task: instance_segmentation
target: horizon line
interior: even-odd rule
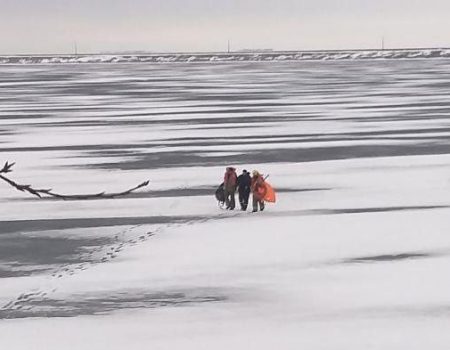
[[[176,55],[174,54],[183,55],[196,54],[200,55],[215,54],[224,54],[231,55],[237,53],[243,54],[262,53],[282,53],[305,52],[341,52],[350,51],[354,52],[363,51],[397,51],[420,50],[450,50],[450,47],[441,46],[443,47],[417,47],[377,48],[360,48],[338,49],[297,49],[275,50],[268,48],[255,49],[247,48],[231,51],[224,50],[222,51],[158,51],[136,50],[115,51],[93,52],[61,53],[0,53],[0,57],[9,56],[19,57],[22,56],[80,56],[115,55]]]

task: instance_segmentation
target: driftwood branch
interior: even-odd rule
[[[21,192],[25,192],[40,198],[47,197],[51,197],[60,199],[65,200],[76,200],[99,199],[107,199],[129,195],[139,189],[145,187],[149,184],[149,181],[146,181],[132,188],[122,192],[112,193],[101,192],[93,194],[80,194],[72,195],[60,194],[52,191],[52,189],[36,189],[29,185],[25,185],[19,184],[2,174],[7,174],[12,172],[12,167],[16,164],[6,162],[4,166],[0,170],[0,179],[4,181]]]

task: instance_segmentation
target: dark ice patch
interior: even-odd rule
[[[424,205],[420,206],[405,206],[377,207],[355,208],[330,209],[322,211],[327,214],[355,214],[367,213],[390,212],[401,211],[420,210],[424,210],[443,209],[450,208],[450,206],[446,205]]]
[[[265,211],[263,215],[259,217],[262,219],[274,217],[293,217],[310,216],[333,215],[363,214],[378,213],[404,211],[412,211],[446,209],[450,208],[450,205],[430,205],[428,206],[409,206],[387,207],[376,207],[354,208],[348,208],[330,209],[326,208],[320,209],[302,209],[296,210],[274,211],[270,211],[270,208]]]
[[[305,192],[309,192],[328,191],[333,189],[331,188],[288,188],[278,187],[275,189],[277,193],[292,193]]]
[[[9,307],[0,310],[0,319],[38,318],[39,317],[74,317],[84,315],[96,315],[107,314],[117,310],[130,309],[143,309],[169,307],[176,307],[209,303],[225,302],[228,298],[223,292],[209,288],[207,289],[195,289],[186,291],[162,292],[151,292],[143,290],[137,290],[114,292],[107,294],[102,294],[98,293],[74,295],[67,299],[54,299],[47,297],[43,297],[35,299],[20,301]]]
[[[15,269],[2,267],[0,269],[0,278],[19,277],[31,276],[32,275],[39,274],[47,272],[51,270],[50,268],[31,268],[27,266],[23,266],[21,265],[20,267]],[[3,263],[2,259],[1,261],[0,259],[0,263]]]
[[[230,163],[237,165],[260,163],[297,163],[318,161],[339,160],[365,158],[387,157],[421,155],[450,154],[450,144],[444,143],[428,143],[424,142],[410,145],[369,145],[347,146],[303,148],[283,148],[281,144],[279,148],[270,148],[262,150],[250,151],[244,148],[237,148],[232,150],[238,154],[217,155],[217,151],[202,151],[201,154],[191,151],[174,151],[133,154],[128,160],[125,154],[121,154],[120,159],[115,162],[107,162],[88,165],[88,167],[107,169],[119,169],[123,170],[167,168],[176,167],[194,167],[219,166]],[[92,157],[107,157],[109,152],[93,152]],[[113,158],[114,154],[109,154]]]
[[[155,190],[144,192],[138,192],[132,193],[126,197],[128,198],[171,198],[192,197],[209,196],[213,195],[217,187],[218,186],[204,186],[202,187],[196,187],[176,188],[164,190]],[[290,193],[307,192],[328,191],[332,188],[294,188],[276,187],[276,193]],[[7,201],[62,201],[58,198],[48,197],[39,198],[31,197],[12,198]],[[97,200],[109,200],[104,198],[98,198]]]
[[[409,252],[411,253],[388,254],[369,256],[365,256],[346,259],[341,262],[345,264],[362,263],[386,262],[391,262],[404,260],[417,259],[422,259],[432,257],[436,255],[431,253],[417,253]]]
[[[24,235],[19,233],[9,234],[0,235],[0,278],[32,275],[46,272],[57,266],[96,261],[93,252],[94,250],[110,244],[113,240],[109,238],[90,238],[92,239],[81,238],[49,237],[37,235],[33,236]]]
[[[7,233],[24,232],[44,231],[51,230],[61,230],[79,228],[106,227],[151,224],[179,223],[202,219],[204,217],[190,216],[149,216],[145,217],[108,217],[86,218],[56,219],[21,220],[7,221],[0,221],[0,236]]]

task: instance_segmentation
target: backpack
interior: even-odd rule
[[[224,204],[225,200],[224,183],[223,183],[216,189],[215,193],[215,197],[218,202],[219,205],[222,206]]]

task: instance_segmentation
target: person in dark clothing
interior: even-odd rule
[[[224,176],[224,189],[226,209],[233,210],[234,210],[235,206],[235,195],[237,184],[237,178],[236,169],[233,167],[227,167]]]
[[[246,211],[247,209],[249,197],[251,190],[251,178],[250,173],[245,170],[243,170],[242,174],[238,176],[237,180],[239,199],[240,204],[241,208],[242,211]]]

